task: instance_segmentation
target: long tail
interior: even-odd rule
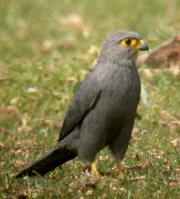
[[[61,143],[58,143],[55,147],[46,153],[39,159],[37,160],[28,167],[15,176],[17,178],[27,175],[29,176],[33,176],[38,175],[38,174],[43,176],[44,175],[48,172],[53,170],[57,167],[61,165],[69,160],[74,159],[77,155],[77,151],[71,148],[69,148],[66,146],[62,146]]]

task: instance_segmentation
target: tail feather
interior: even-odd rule
[[[75,158],[77,155],[77,151],[74,149],[70,148],[66,146],[62,146],[59,142],[55,147],[48,152],[44,154],[41,158],[37,160],[28,167],[15,176],[17,178],[27,175],[30,176],[34,176],[38,174],[43,176],[44,175],[50,171],[54,170],[57,167],[70,160]]]

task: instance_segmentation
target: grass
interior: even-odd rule
[[[148,3],[144,0],[134,1],[107,1],[103,0],[95,1],[85,1],[29,0],[2,0],[0,7],[0,141],[0,198],[138,198],[177,198],[180,193],[180,172],[179,168],[180,158],[178,142],[179,136],[179,114],[180,85],[179,76],[171,74],[165,67],[158,68],[156,73],[148,66],[140,67],[140,73],[144,88],[147,94],[148,104],[140,103],[139,110],[141,118],[136,120],[133,137],[124,161],[128,171],[125,180],[117,180],[115,162],[107,149],[103,150],[97,157],[98,166],[103,174],[103,179],[95,179],[85,174],[83,163],[78,160],[74,160],[64,165],[62,169],[57,169],[43,178],[25,178],[16,180],[12,177],[24,167],[57,142],[58,134],[65,114],[75,89],[93,64],[97,57],[97,52],[107,35],[118,29],[130,29],[139,32],[149,43],[151,47],[160,44],[163,40],[173,36],[178,33],[179,11],[180,5],[178,0],[170,1],[166,0],[162,2],[153,0]],[[151,72],[151,77],[147,77],[144,71]]]

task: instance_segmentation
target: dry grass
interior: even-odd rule
[[[20,198],[104,198],[159,198],[163,199],[167,198],[176,199],[180,193],[180,156],[179,152],[180,146],[180,115],[179,111],[180,87],[180,81],[179,76],[163,67],[154,69],[143,66],[139,68],[144,90],[138,112],[140,116],[136,121],[132,140],[124,161],[124,166],[127,170],[127,174],[124,180],[119,180],[116,175],[117,171],[114,159],[106,148],[97,157],[99,167],[103,175],[102,179],[95,179],[88,175],[83,164],[77,159],[69,162],[43,178],[25,178],[16,180],[12,177],[33,160],[37,158],[39,154],[51,147],[56,142],[65,112],[77,86],[91,68],[97,57],[101,44],[108,34],[118,29],[132,29],[137,31],[146,38],[152,47],[169,37],[177,33],[179,18],[178,10],[179,0],[170,2],[166,0],[164,4],[154,0],[148,3],[143,0],[138,1],[135,5],[124,0],[120,2],[116,1],[67,1],[62,4],[62,1],[26,0],[9,0],[1,2],[0,11],[0,122],[0,198]]]

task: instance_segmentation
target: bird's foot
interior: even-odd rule
[[[118,178],[119,180],[124,181],[127,175],[127,170],[126,169],[120,160],[119,161],[118,159],[117,164],[118,174],[117,172]]]
[[[91,174],[93,177],[100,178],[101,176],[98,170],[97,166],[95,162],[94,161],[91,165]]]

